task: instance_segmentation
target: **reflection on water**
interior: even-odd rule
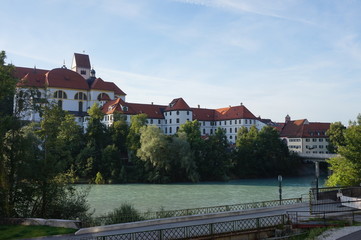
[[[92,209],[95,209],[95,215],[99,215],[110,211],[124,203],[130,203],[137,209],[142,212],[149,211],[157,211],[161,208],[169,210],[193,208],[234,204],[272,200],[279,199],[278,183],[277,178],[272,179],[259,179],[237,180],[226,182],[207,182],[194,184],[190,183],[172,184],[127,184],[105,185],[92,185],[88,199]],[[314,177],[293,178],[288,178],[284,177],[282,183],[282,190],[283,198],[290,198],[301,197],[302,194],[307,194],[310,187],[314,185]],[[324,183],[323,179],[319,185]],[[82,188],[82,185],[77,186]]]

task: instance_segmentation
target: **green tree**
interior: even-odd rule
[[[140,130],[140,147],[137,152],[137,156],[146,163],[147,168],[149,176],[148,180],[152,182],[169,182],[169,172],[171,168],[171,164],[168,157],[168,143],[165,135],[161,131],[158,127],[152,125],[148,126],[143,126]]]
[[[335,122],[330,125],[330,127],[326,133],[329,138],[329,143],[328,148],[329,152],[334,153],[335,153],[338,151],[338,147],[340,146],[344,146],[345,144],[345,138],[344,136],[346,128],[341,122]]]
[[[140,147],[140,129],[146,125],[147,118],[147,114],[139,114],[131,117],[131,120],[126,142],[128,153],[129,164],[124,169],[126,173],[127,177],[127,181],[132,182],[141,182],[148,181],[146,166],[144,161],[140,160],[137,156],[137,152]]]
[[[200,176],[203,181],[224,181],[229,179],[229,171],[231,167],[231,149],[224,130],[218,127],[214,135],[209,136],[207,140],[205,140],[203,153],[204,157],[203,157],[201,162],[198,167]]]
[[[105,147],[110,144],[110,141],[108,131],[106,127],[102,122],[104,115],[101,110],[99,106],[95,103],[88,111],[89,117],[88,125],[86,131],[85,138],[86,136],[86,146],[81,152],[78,158],[78,166],[83,167],[80,171],[81,175],[85,176],[89,179],[93,178],[97,172],[103,172],[103,174],[108,175],[108,173],[104,172],[104,165],[108,165],[102,161],[102,153]],[[110,169],[106,170],[110,172]]]
[[[197,166],[192,153],[190,145],[185,138],[174,136],[170,136],[166,139],[168,139],[168,151],[167,155],[168,155],[171,167],[170,176],[172,182],[181,182],[186,181],[199,182],[199,175],[197,171]]]
[[[351,122],[350,121],[351,125],[343,131],[343,136],[344,141],[338,141],[334,143],[337,149],[339,156],[332,158],[327,161],[330,165],[330,170],[332,170],[332,175],[328,179],[326,183],[328,186],[347,185],[359,185],[361,180],[360,178],[361,174],[361,119],[360,114],[355,122]]]

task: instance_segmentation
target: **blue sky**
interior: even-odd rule
[[[243,104],[256,115],[276,121],[283,121],[287,113],[294,119],[306,118],[310,121],[329,122],[341,121],[346,124],[361,112],[361,1],[354,0],[169,0],[12,0],[1,0],[2,20],[0,24],[0,49],[7,52],[7,61],[17,66],[51,69],[62,66],[63,60],[70,68],[73,52],[88,53],[99,78],[114,82],[126,93],[128,102],[167,104],[174,98],[183,97],[191,107],[218,108]]]

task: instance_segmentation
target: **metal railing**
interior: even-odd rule
[[[95,237],[74,238],[74,239],[93,240],[134,240],[138,239],[147,240],[152,240],[189,239],[199,237],[232,233],[240,232],[244,231],[257,230],[271,228],[281,225],[285,224],[286,215],[282,214],[283,215],[278,215],[263,217],[245,219],[213,223],[204,224],[162,229],[141,232],[137,232],[120,234]]]
[[[280,200],[275,200],[259,202],[247,203],[243,203],[231,205],[216,206],[210,207],[197,208],[176,210],[167,210],[155,212],[138,213],[137,215],[123,215],[119,218],[122,220],[116,223],[132,222],[146,220],[158,219],[174,217],[187,216],[207,214],[227,212],[238,211],[243,211],[247,210],[263,208],[268,207],[275,207],[281,205],[287,205],[301,203],[302,201],[302,196],[301,198],[282,199],[281,203]],[[109,222],[107,217],[96,217],[94,223],[83,223],[83,227],[95,226],[104,225]]]
[[[310,210],[312,213],[323,212],[335,212],[354,211],[358,211],[361,206],[361,187],[327,187],[325,188],[314,188],[310,189]]]

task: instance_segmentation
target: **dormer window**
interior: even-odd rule
[[[80,71],[81,75],[86,75],[86,70],[82,70]]]

